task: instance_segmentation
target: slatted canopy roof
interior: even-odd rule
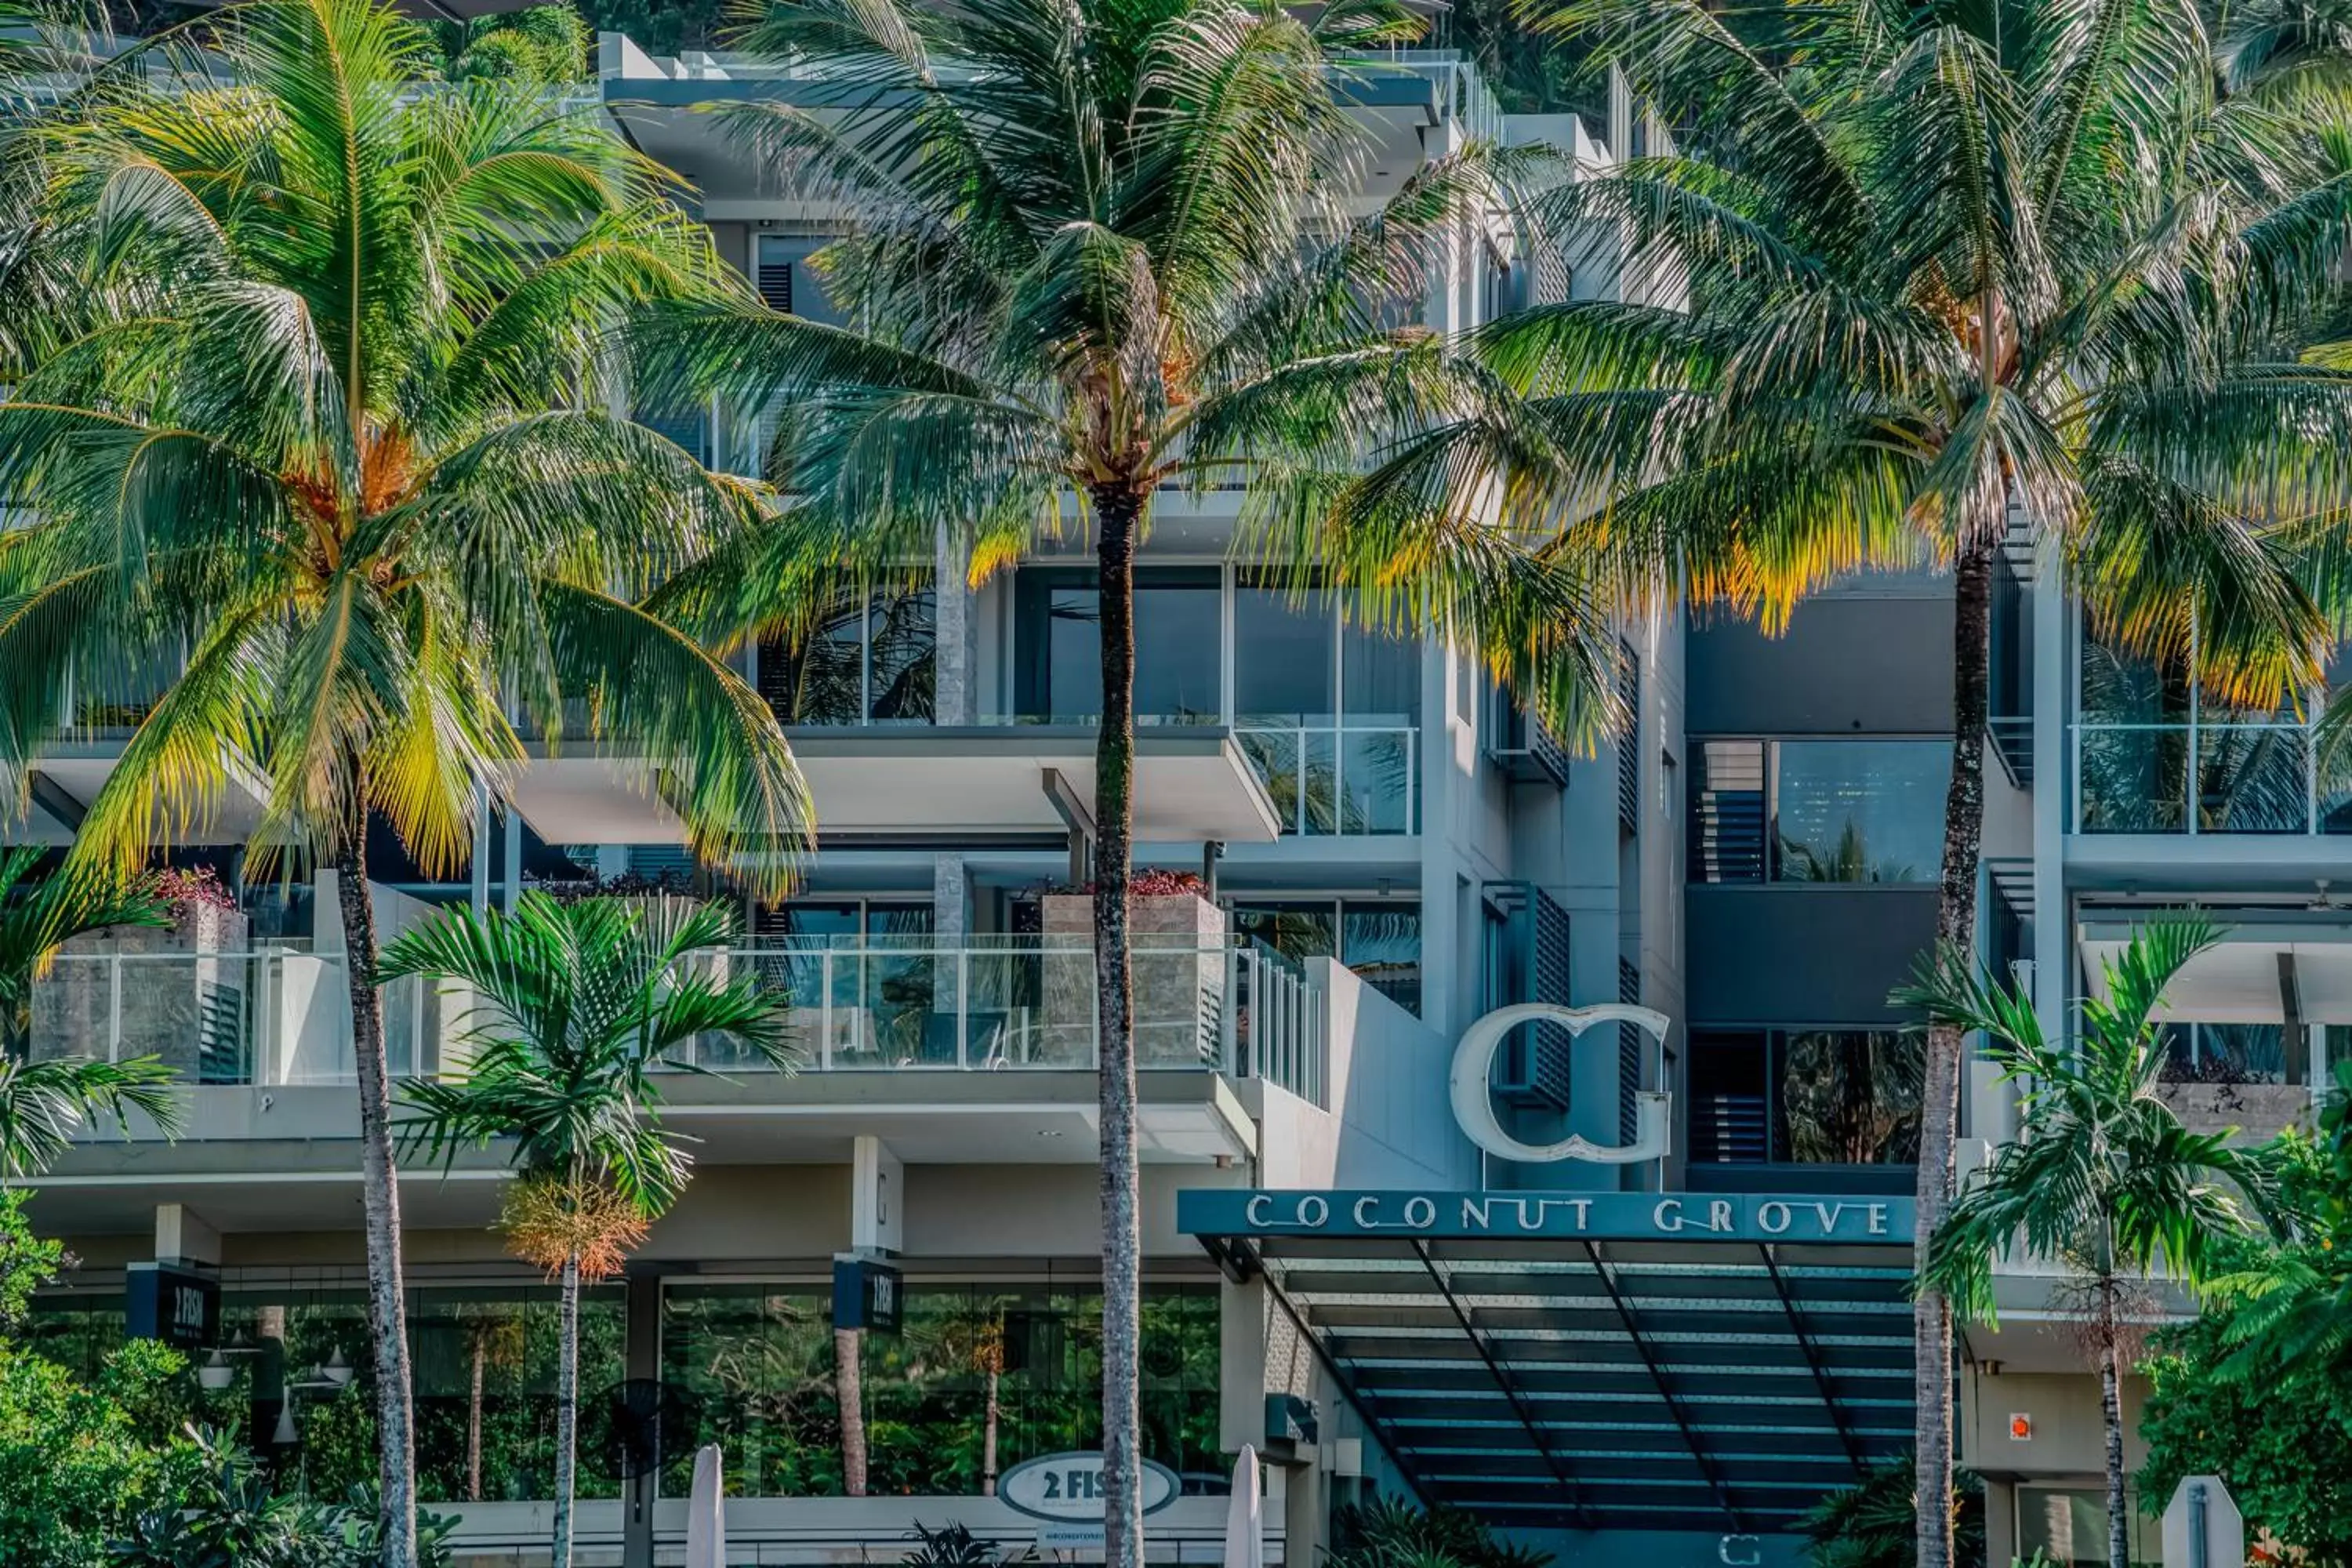
[[[1601,1223],[1576,1236],[1398,1234],[1225,1234],[1183,1220],[1233,1273],[1261,1276],[1312,1341],[1349,1401],[1424,1501],[1459,1506],[1498,1526],[1780,1533],[1827,1491],[1852,1482],[1864,1466],[1909,1450],[1913,1416],[1907,1205],[1886,1204],[1880,1233],[1857,1241],[1793,1240],[1745,1225],[1699,1237],[1660,1240]],[[1434,1194],[1431,1208],[1467,1196]]]

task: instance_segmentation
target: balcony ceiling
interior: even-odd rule
[[[1094,730],[1089,727],[1027,726],[971,728],[884,727],[797,731],[792,742],[814,799],[819,834],[827,839],[952,836],[978,840],[1066,834],[1066,826],[1047,791],[1047,774],[1058,773],[1085,810],[1094,810]],[[1274,842],[1279,830],[1273,805],[1226,730],[1207,727],[1143,731],[1138,740],[1136,837],[1145,843]],[[683,844],[683,825],[655,795],[646,768],[635,761],[586,748],[530,759],[513,785],[515,804],[537,833],[549,843]]]
[[[2282,958],[2289,961],[2305,1023],[2352,1024],[2352,928],[2343,923],[2352,911],[2345,911],[2330,924],[2301,924],[2286,921],[2231,926],[2222,941],[2190,961],[2166,993],[2172,1016],[2209,1023],[2280,1023],[2283,1016]],[[2084,926],[2080,952],[2092,992],[2105,994],[2105,966],[2119,955],[2130,938],[2131,926],[2117,922]]]
[[[34,844],[60,847],[71,842],[83,816],[120,764],[125,738],[110,735],[99,739],[60,742],[46,749],[31,773],[28,810],[21,816],[0,815],[0,844]],[[186,831],[176,835],[176,842],[197,845],[246,843],[257,828],[266,803],[266,784],[232,758],[228,784],[222,797]],[[15,790],[17,782],[12,777],[0,782],[0,787]]]

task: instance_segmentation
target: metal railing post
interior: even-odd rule
[[[818,953],[820,967],[820,1070],[832,1070],[834,1043],[832,953],[830,949],[819,949]]]
[[[957,1056],[959,1068],[968,1070],[970,1067],[969,1056],[970,990],[970,970],[971,950],[967,947],[958,949],[955,952]]]
[[[110,1063],[120,1063],[122,1026],[122,954],[119,952],[110,954],[108,1058]]]

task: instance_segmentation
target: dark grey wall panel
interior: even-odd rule
[[[1887,1025],[1897,1016],[1884,1005],[1889,990],[1910,976],[1919,956],[1934,941],[1937,896],[1934,886],[1832,888],[1795,886],[1691,886],[1686,889],[1686,993],[1690,1025]]]
[[[1785,634],[1769,638],[1752,626],[1723,620],[1693,627],[1686,639],[1686,731],[1691,733],[1906,733],[1948,731],[1951,727],[1950,670],[1953,606],[1946,598],[1830,598],[1800,605]]]

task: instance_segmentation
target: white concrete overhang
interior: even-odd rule
[[[28,811],[12,820],[0,818],[0,842],[60,845],[70,843],[87,811],[120,767],[129,735],[109,732],[93,739],[56,742],[44,748],[24,781],[10,777],[0,780],[16,798],[27,800]],[[176,842],[194,845],[246,843],[258,828],[267,802],[268,785],[240,757],[231,756],[226,768],[226,783],[216,799],[207,802],[174,837]]]
[[[2284,1008],[2284,977],[2291,976],[2302,1022],[2352,1024],[2352,931],[2343,923],[2352,910],[2335,915],[2329,923],[2298,923],[2290,919],[2229,925],[2220,942],[2190,959],[2166,991],[2166,1009],[2172,1016],[2209,1023],[2281,1023]],[[2136,928],[2123,921],[2100,921],[2082,927],[2081,955],[2089,987],[2095,994],[2105,994],[2105,967],[2121,954]]]
[[[818,831],[823,840],[954,837],[982,840],[1068,834],[1069,822],[1051,789],[1056,776],[1085,815],[1096,811],[1094,728],[1071,726],[873,727],[793,731],[790,741],[814,800]],[[1145,843],[1273,842],[1280,830],[1274,805],[1229,731],[1221,727],[1143,729],[1137,741],[1135,835]],[[517,773],[511,791],[517,807],[542,838],[551,843],[683,843],[685,835],[678,816],[662,801],[658,777],[641,760],[583,743],[532,755]]]

